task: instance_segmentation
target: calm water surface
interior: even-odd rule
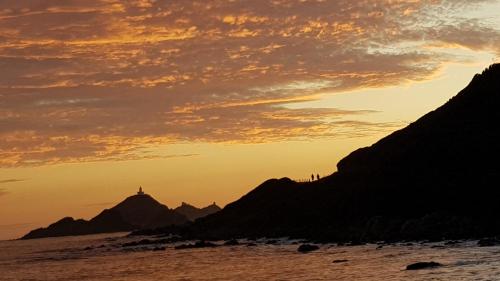
[[[127,238],[122,234],[86,236],[42,239],[25,241],[0,241],[0,281],[29,280],[110,280],[240,280],[382,280],[386,281],[399,280],[500,280],[500,247],[475,247],[475,241],[462,242],[456,245],[442,247],[443,243],[384,246],[381,250],[374,244],[350,247],[330,245],[322,245],[320,250],[307,254],[298,253],[296,244],[292,241],[282,240],[276,245],[268,245],[261,243],[256,247],[238,246],[183,250],[173,250],[173,244],[166,245],[166,251],[151,251],[156,245],[151,245],[128,248],[121,247],[122,243],[139,240],[142,238]],[[405,266],[414,262],[431,260],[445,264],[440,268],[416,271],[404,271]],[[342,263],[333,263],[334,260],[349,260]]]

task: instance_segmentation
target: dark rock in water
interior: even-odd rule
[[[160,247],[156,247],[151,250],[153,251],[162,251],[166,250],[166,247],[162,247],[164,246]]]
[[[443,245],[432,245],[431,248],[436,249],[442,249],[446,247]]]
[[[379,250],[383,248],[385,246],[381,245],[378,245],[376,248],[376,250]]]
[[[247,243],[246,246],[249,247],[254,247],[258,245],[255,243]]]
[[[123,242],[122,247],[132,247],[136,246],[143,245],[153,244],[153,241],[149,239],[144,239],[139,241],[135,241],[124,243]]]
[[[302,253],[305,253],[318,250],[319,248],[319,246],[308,244],[303,244],[299,246],[297,250],[298,251]]]
[[[444,245],[449,246],[460,244],[460,241],[454,240],[449,240],[451,241],[446,241],[444,244]]]
[[[357,241],[352,241],[348,243],[347,246],[359,246],[366,245],[366,243],[365,242]]]
[[[210,248],[217,247],[217,245],[209,242],[201,241],[197,241],[196,243],[192,244],[185,244],[179,245],[174,248],[177,250],[186,249],[205,248]]]
[[[412,264],[408,265],[406,268],[406,270],[418,270],[425,269],[434,268],[442,266],[442,264],[436,262],[430,261],[432,262],[419,262]]]
[[[482,238],[484,239],[480,239],[477,243],[478,246],[483,247],[488,247],[500,245],[500,240],[496,238]]]
[[[349,261],[346,259],[337,259],[339,260],[335,260],[331,263],[344,263]]]
[[[278,241],[276,240],[267,240],[265,244],[269,245],[273,245],[277,244]]]
[[[145,245],[158,244],[162,244],[170,242],[169,239],[158,239],[154,240],[148,239],[143,239],[141,240],[124,243],[120,246],[125,247],[132,247]]]
[[[103,239],[108,242],[112,242],[117,240],[120,238],[116,237],[110,237]]]
[[[224,243],[224,245],[229,246],[234,246],[239,245],[241,244],[237,241],[239,240],[233,239],[229,240]]]

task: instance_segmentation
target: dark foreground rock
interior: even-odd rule
[[[318,250],[319,248],[319,246],[308,244],[303,244],[298,247],[297,251],[302,253],[306,253]]]
[[[177,250],[187,249],[206,248],[210,248],[217,247],[218,245],[208,242],[202,241],[198,241],[193,244],[185,244],[179,245],[174,248]]]
[[[161,244],[171,243],[170,239],[143,239],[141,240],[124,243],[120,246],[125,247],[132,247],[148,245]]]
[[[412,264],[408,265],[406,268],[406,270],[418,270],[425,269],[434,268],[442,266],[442,264],[436,262],[430,261],[432,262],[419,262]]]
[[[496,246],[500,245],[500,240],[497,238],[483,238],[478,241],[477,244],[480,247],[487,247]]]
[[[337,259],[339,260],[335,260],[331,263],[344,263],[349,261],[346,259]]]
[[[239,245],[241,244],[237,241],[239,240],[233,239],[229,240],[224,243],[224,245],[229,246],[234,246]]]

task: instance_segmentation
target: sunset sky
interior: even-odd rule
[[[268,1],[54,0],[1,0],[0,6],[0,239],[16,238],[32,229],[47,225],[65,216],[88,219],[135,193],[140,184],[151,195],[172,209],[184,201],[200,207],[216,202],[221,206],[237,199],[266,179],[288,176],[293,179],[307,178],[311,173],[327,175],[335,171],[337,161],[355,149],[372,143],[391,132],[403,127],[446,101],[468,84],[474,74],[500,59],[500,0],[272,0]]]

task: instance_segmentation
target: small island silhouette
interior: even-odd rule
[[[197,208],[186,203],[173,210],[155,200],[154,198],[144,192],[140,186],[137,194],[129,197],[120,203],[110,209],[103,210],[100,214],[88,221],[81,219],[76,220],[70,217],[66,217],[50,225],[46,228],[40,228],[32,231],[21,238],[28,239],[49,237],[92,234],[127,231],[142,229],[155,228],[172,225],[178,225],[185,224],[196,219],[219,211],[221,209],[214,203],[204,208]]]

